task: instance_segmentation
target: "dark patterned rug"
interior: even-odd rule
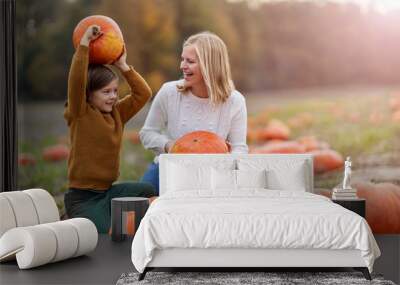
[[[149,284],[154,284],[161,285],[166,284],[177,285],[196,284],[231,285],[235,284],[239,285],[248,284],[288,285],[307,284],[324,284],[332,285],[363,284],[396,285],[392,281],[384,280],[382,276],[372,274],[373,281],[366,280],[361,272],[148,272],[144,280],[138,281],[139,273],[134,273],[122,274],[116,285],[129,285],[138,284],[142,285]]]

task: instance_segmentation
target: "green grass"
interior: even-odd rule
[[[393,150],[393,146],[399,143],[400,124],[392,122],[388,116],[390,112],[387,102],[388,97],[369,97],[365,98],[358,96],[346,98],[339,98],[335,100],[331,98],[321,99],[296,100],[289,104],[280,107],[277,112],[272,113],[270,117],[279,119],[287,123],[290,118],[302,113],[307,113],[312,115],[314,119],[311,125],[303,128],[292,129],[291,137],[295,138],[306,135],[314,135],[319,139],[327,141],[333,148],[341,153],[356,156],[364,154],[370,154],[389,151]],[[369,117],[372,111],[372,108],[382,116],[382,121],[376,124],[372,124]],[[336,116],[329,110],[335,107],[340,109],[343,115]],[[359,118],[356,122],[351,122],[349,118],[352,114],[358,114]]]
[[[126,140],[124,140],[123,145],[121,156],[120,172],[120,176],[119,180],[125,181],[130,180],[138,181],[144,173],[147,168],[148,164],[153,160],[154,156],[152,152],[144,149],[141,144],[133,144]]]
[[[19,166],[18,171],[18,185],[19,189],[38,188],[42,188],[46,190],[54,196],[64,192],[67,188],[67,165],[66,161],[54,162],[49,162],[42,159],[42,152],[45,147],[55,144],[57,141],[55,137],[46,137],[35,144],[31,144],[28,142],[20,142],[19,147],[19,153],[29,153],[36,161],[35,165]]]
[[[53,145],[56,141],[56,139],[45,139],[35,146],[30,145],[27,143],[20,143],[20,152],[29,153],[35,157],[36,161],[36,165],[19,166],[19,172],[18,183],[20,189],[35,188],[41,188],[45,189],[55,196],[66,191],[67,189],[67,161],[53,162],[49,162],[42,159],[41,154],[43,149],[48,146]],[[120,175],[119,180],[123,181],[132,180],[138,180],[143,174],[149,163],[153,160],[154,156],[150,151],[144,149],[142,145],[138,144],[135,145],[124,139],[121,153],[120,170]]]

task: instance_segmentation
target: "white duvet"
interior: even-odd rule
[[[249,189],[240,191],[211,193],[194,191],[188,191],[167,193],[155,201],[151,206],[140,224],[132,244],[132,261],[136,269],[141,273],[152,258],[155,249],[176,248],[271,248],[278,249],[282,248],[321,249],[359,249],[367,267],[372,272],[374,260],[381,254],[366,220],[354,213],[332,202],[326,197],[305,192]]]

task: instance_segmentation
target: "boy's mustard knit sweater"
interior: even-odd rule
[[[70,188],[103,190],[107,190],[111,185],[119,177],[119,160],[124,124],[141,109],[151,96],[151,90],[145,81],[132,67],[129,71],[123,72],[123,74],[131,88],[131,93],[120,100],[116,104],[113,108],[111,113],[104,113],[89,104],[86,99],[86,89],[88,68],[89,52],[88,47],[80,45],[73,57],[68,80],[68,103],[65,110],[64,115],[69,127],[69,134],[71,146],[70,155],[68,161],[68,176]]]

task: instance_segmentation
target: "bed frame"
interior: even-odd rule
[[[236,271],[244,271],[255,268],[259,269],[284,268],[338,268],[349,267],[362,272],[367,281],[372,279],[359,250],[340,250],[318,249],[246,249],[230,248],[218,249],[212,248],[208,249],[186,248],[169,248],[155,251],[152,261],[148,264],[143,273],[139,274],[139,280],[143,280],[147,272],[157,268],[184,268],[188,269],[193,268],[230,268]],[[271,160],[283,160],[287,159],[301,160],[305,160],[305,174],[307,178],[307,191],[313,193],[313,160],[311,155],[305,154],[292,154],[288,155],[278,154],[258,155],[260,154],[248,154],[228,155],[210,154],[205,155],[189,154],[182,155],[176,154],[160,155],[160,195],[163,195],[167,190],[165,186],[167,179],[167,165],[168,161],[175,161],[185,159],[199,162],[216,160],[229,157],[233,159],[250,156],[256,158],[261,158]]]

